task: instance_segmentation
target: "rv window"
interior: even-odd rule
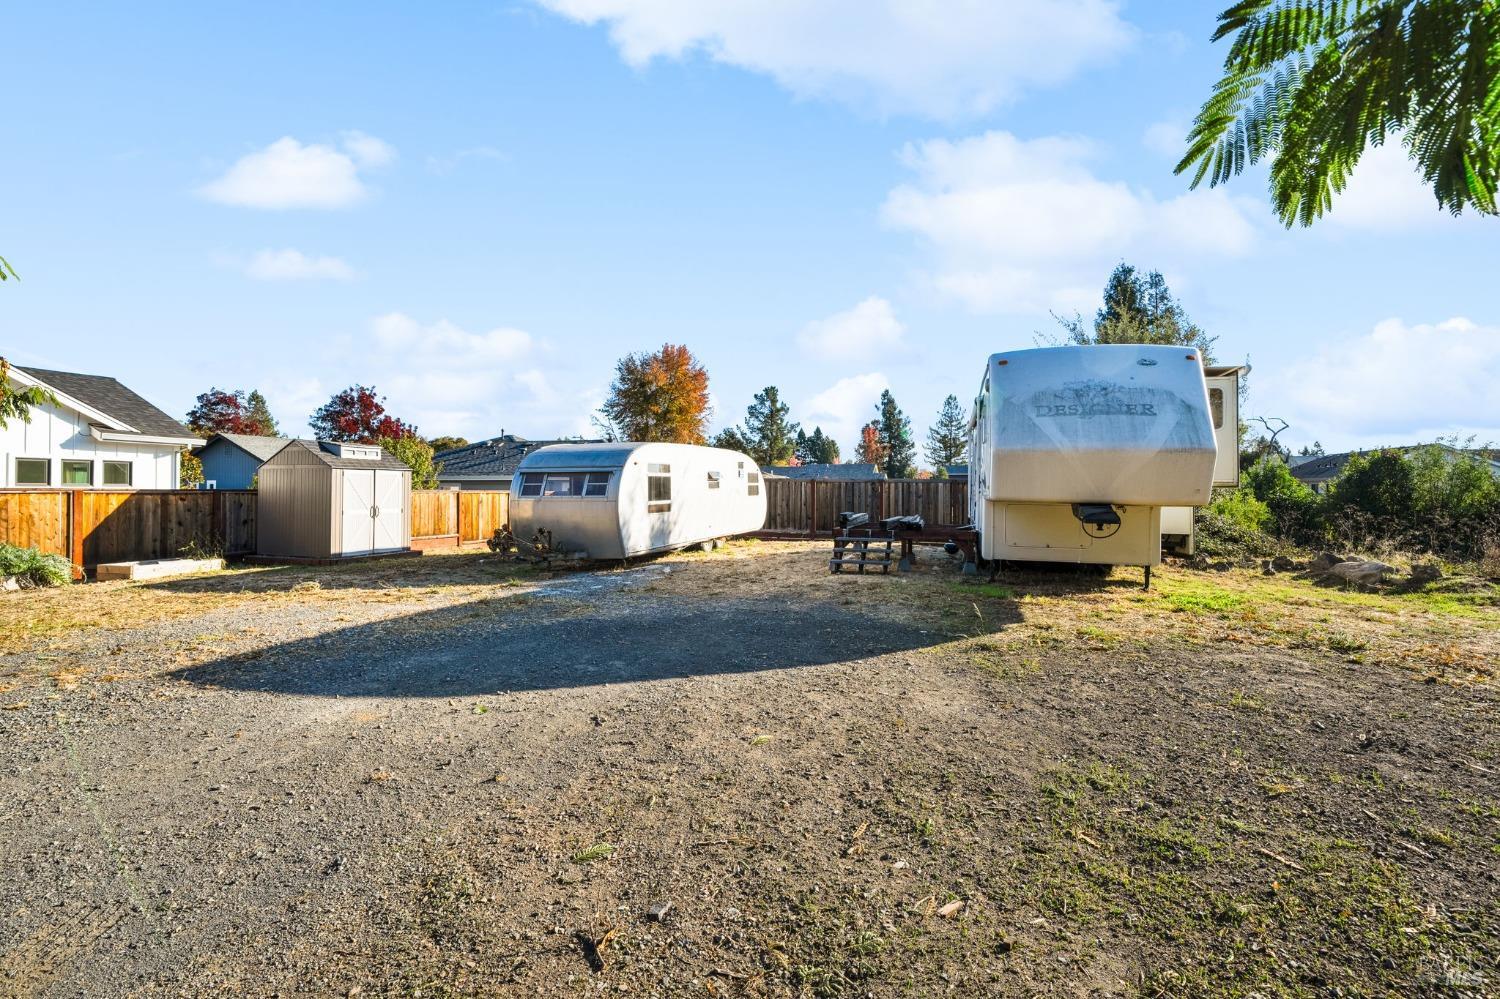
[[[758,472],[751,472],[748,478],[747,495],[759,495],[760,491],[760,481],[761,477]]]
[[[707,471],[707,484],[709,489],[720,489],[721,473],[717,471]]]
[[[670,474],[670,464],[652,463],[648,465],[648,473],[652,475],[663,474]]]
[[[648,512],[665,512],[670,510],[671,504],[671,479],[669,474],[665,474],[669,465],[649,465],[651,471],[648,475]],[[661,473],[657,473],[657,469],[662,469]]]
[[[1224,419],[1224,394],[1221,388],[1212,388],[1208,391],[1214,429],[1219,429],[1223,427]]]
[[[601,497],[606,495],[610,476],[609,472],[596,472],[587,474],[582,495],[588,497]]]
[[[541,495],[544,476],[540,473],[525,473],[521,476],[520,497],[536,497]]]

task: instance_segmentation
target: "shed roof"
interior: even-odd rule
[[[364,469],[383,468],[402,471],[409,470],[407,465],[381,448],[380,457],[375,459],[361,459],[340,457],[335,450],[338,446],[337,442],[332,442],[297,439],[288,442],[274,457],[292,460],[310,455],[329,467],[349,469]],[[296,454],[289,454],[295,450]]]
[[[196,438],[191,430],[112,377],[13,365],[18,369],[49,387],[133,428],[137,435],[189,439]]]
[[[794,479],[828,481],[856,481],[881,479],[886,478],[874,463],[858,463],[836,464],[811,463],[794,466],[766,466],[761,469],[767,475]]]
[[[514,435],[503,435],[492,439],[436,453],[433,459],[442,465],[438,475],[439,480],[490,479],[512,477],[523,459],[537,449],[558,444],[600,444],[600,441],[533,441]]]
[[[216,433],[201,447],[194,449],[194,453],[200,455],[217,441],[223,441],[244,451],[262,463],[270,459],[293,439],[288,438],[228,433]]]

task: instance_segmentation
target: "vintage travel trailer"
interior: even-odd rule
[[[1185,543],[1191,545],[1191,508],[1208,503],[1214,484],[1237,482],[1237,368],[1215,376],[1212,395],[1198,351],[1190,348],[1152,345],[1094,345],[1018,350],[990,356],[970,420],[970,513],[981,559],[1153,566],[1161,561],[1164,527],[1186,532]]]
[[[758,465],[745,454],[730,450],[685,444],[629,443],[555,444],[534,450],[521,461],[512,484],[510,503],[511,533],[527,542],[540,532],[555,552],[595,560],[620,559],[683,548],[761,529],[766,518],[766,495]]]

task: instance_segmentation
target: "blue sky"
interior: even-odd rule
[[[1500,441],[1499,220],[1441,215],[1394,146],[1368,158],[1331,217],[1310,230],[1283,230],[1268,213],[1263,172],[1199,193],[1171,173],[1183,130],[1215,78],[1223,48],[1209,45],[1217,5],[1103,2],[690,2],[686,0],[514,0],[495,4],[4,4],[0,45],[7,95],[0,126],[0,249],[23,277],[0,288],[0,351],[17,362],[114,375],[177,415],[208,387],[262,389],[289,431],[340,387],[371,382],[425,434],[548,436],[584,432],[622,353],[686,342],[709,369],[718,427],[741,418],[753,392],[775,383],[802,423],[834,431],[846,451],[888,385],[922,434],[946,394],[971,397],[985,356],[1055,328],[1048,310],[1094,309],[1109,269],[1120,260],[1162,270],[1194,319],[1218,337],[1219,359],[1253,363],[1249,412],[1292,422],[1283,439],[1340,448],[1459,434]]]

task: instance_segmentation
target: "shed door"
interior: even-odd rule
[[[1239,378],[1237,374],[1218,375],[1206,378],[1210,401],[1210,408],[1217,450],[1213,485],[1237,487],[1239,483],[1238,392]]]
[[[375,471],[345,469],[343,473],[342,527],[339,553],[344,555],[366,553],[374,550]]]
[[[374,473],[373,549],[378,551],[402,549],[406,547],[403,521],[408,517],[403,472],[377,469]]]

